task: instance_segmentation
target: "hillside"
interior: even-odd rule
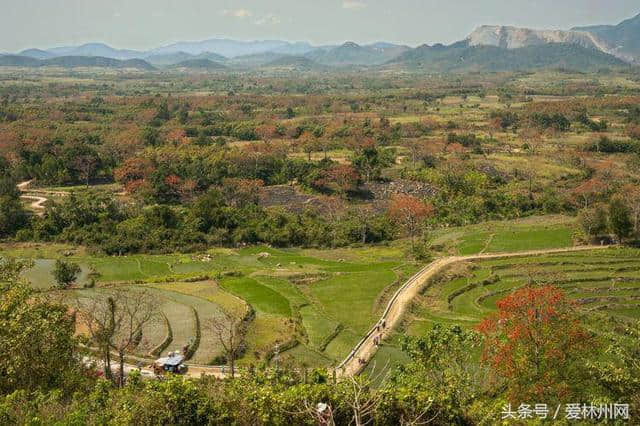
[[[197,70],[223,70],[228,68],[222,64],[213,61],[205,58],[200,59],[191,59],[180,62],[176,64],[172,65],[172,68],[177,68]]]
[[[513,49],[551,43],[563,43],[574,44],[582,47],[595,49],[604,51],[609,49],[608,45],[591,34],[586,32],[551,30],[538,30],[505,26],[481,26],[467,37],[470,46],[492,46]]]
[[[21,67],[36,67],[40,66],[42,61],[37,59],[25,56],[15,55],[0,55],[0,66]]]
[[[511,49],[492,46],[470,46],[468,42],[460,42],[449,46],[437,45],[431,46],[425,45],[404,53],[388,64],[410,69],[434,72],[453,72],[483,71],[494,72],[520,70],[531,70],[557,68],[576,70],[596,70],[603,67],[621,67],[628,66],[625,62],[613,56],[596,50],[565,43],[551,43]]]
[[[640,62],[640,14],[632,18],[624,21],[617,25],[606,25],[579,27],[573,28],[573,30],[586,32],[598,37],[613,46],[615,54],[628,60],[636,63]]]
[[[154,65],[161,66],[166,66],[178,64],[178,63],[190,60],[207,59],[214,62],[223,63],[228,59],[215,53],[206,52],[198,55],[194,55],[184,52],[176,52],[178,53],[173,53],[153,55],[143,58],[148,62]]]
[[[305,56],[320,64],[332,66],[347,66],[354,65],[369,66],[382,64],[394,58],[403,53],[406,49],[399,46],[391,46],[393,47],[379,45],[378,47],[366,46],[361,46],[352,42],[347,42],[340,46],[326,49],[319,49],[309,53]]]
[[[110,68],[131,68],[143,70],[152,70],[155,68],[146,61],[138,59],[124,60],[119,60],[110,58],[98,57],[70,56],[64,56],[41,60],[24,56],[14,55],[0,56],[0,66],[25,67],[37,67],[56,66],[66,68],[87,67]]]
[[[131,59],[140,59],[145,55],[141,52],[128,49],[116,49],[103,43],[87,43],[79,46],[71,46],[49,49],[48,52],[54,56],[76,56],[99,57],[124,60]]]
[[[264,52],[255,54],[239,56],[228,60],[227,64],[232,67],[245,68],[254,68],[263,66],[277,60],[290,57],[290,55],[283,54],[271,52]]]
[[[300,56],[286,56],[274,60],[262,66],[265,68],[274,68],[285,69],[295,71],[320,71],[329,69],[329,67],[320,64],[306,57]]]
[[[52,53],[44,50],[38,49],[28,49],[23,51],[19,52],[18,56],[24,56],[36,59],[49,59],[55,57],[55,54]]]

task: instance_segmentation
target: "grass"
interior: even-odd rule
[[[434,244],[443,246],[445,251],[450,254],[463,255],[469,255],[483,253],[490,253],[511,252],[568,247],[573,246],[573,235],[575,231],[575,219],[564,216],[548,216],[546,217],[531,217],[517,220],[500,222],[489,222],[477,225],[447,229],[434,233]]]

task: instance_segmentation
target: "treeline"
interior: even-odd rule
[[[214,188],[186,205],[179,207],[165,205],[139,206],[122,206],[109,197],[98,193],[72,194],[61,201],[48,207],[42,217],[35,217],[19,226],[15,223],[16,239],[26,241],[58,241],[91,246],[109,254],[121,255],[126,253],[192,251],[215,245],[232,246],[263,243],[279,246],[335,247],[358,243],[373,243],[394,239],[397,235],[397,229],[392,220],[382,213],[363,212],[355,208],[344,212],[338,220],[332,220],[323,214],[309,210],[301,213],[290,213],[278,208],[262,208],[252,200],[240,202],[238,197],[226,199],[221,189]]]

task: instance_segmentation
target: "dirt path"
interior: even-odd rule
[[[45,209],[44,205],[48,200],[48,199],[39,195],[20,195],[21,199],[29,200],[33,201],[28,206],[36,212],[36,214],[41,215],[43,214]],[[23,193],[30,192],[29,187],[33,180],[29,180],[20,183],[16,185],[19,191]]]
[[[336,369],[339,376],[352,376],[358,374],[375,354],[377,350],[375,340],[383,341],[398,326],[406,310],[430,279],[446,267],[458,262],[475,260],[520,257],[592,250],[607,248],[607,246],[579,246],[581,247],[527,251],[513,253],[483,254],[464,256],[455,256],[438,259],[425,267],[410,279],[394,294],[380,320],[356,346],[349,355]],[[384,328],[377,328],[383,321],[386,323]]]
[[[45,210],[44,204],[49,200],[46,196],[66,196],[70,194],[68,192],[60,191],[35,190],[29,189],[30,185],[34,180],[28,180],[20,183],[16,185],[20,192],[24,194],[20,196],[21,199],[33,201],[29,205],[30,208],[35,211],[37,215],[43,215]]]

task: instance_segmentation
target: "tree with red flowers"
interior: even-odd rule
[[[389,215],[397,222],[403,226],[407,233],[411,238],[412,248],[414,248],[415,237],[419,234],[422,228],[422,222],[427,218],[435,214],[435,209],[432,204],[426,203],[411,195],[397,195],[392,198],[389,208]]]
[[[114,170],[114,174],[116,181],[124,185],[126,190],[131,193],[135,192],[153,173],[155,170],[155,166],[151,160],[143,157],[132,157],[124,162],[121,166]]]
[[[496,379],[505,383],[511,402],[544,401],[545,403],[567,401],[578,394],[586,374],[585,362],[588,358],[587,354],[593,346],[592,337],[582,325],[576,312],[576,304],[568,299],[563,291],[553,286],[527,286],[511,294],[497,303],[498,311],[484,320],[476,329],[485,336],[483,352],[483,360],[492,370]]]
[[[350,165],[342,165],[338,164],[320,172],[318,178],[313,182],[313,186],[319,189],[332,191],[342,196],[348,192],[357,189],[361,179],[361,177],[356,168]]]
[[[608,191],[608,185],[602,181],[596,178],[593,178],[586,181],[574,189],[573,192],[576,197],[582,200],[582,208],[588,208],[592,200]]]

